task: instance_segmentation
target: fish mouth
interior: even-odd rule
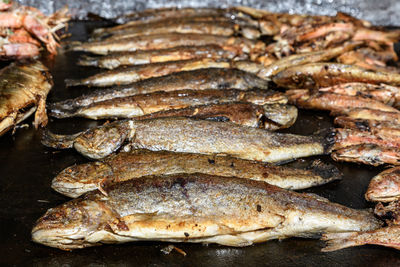
[[[92,191],[98,189],[97,185],[93,183],[93,184],[77,182],[75,181],[67,182],[62,180],[55,178],[53,180],[51,186],[52,189],[62,194],[72,198],[76,198],[85,193],[89,191]]]
[[[396,201],[400,199],[400,195],[381,195],[383,194],[378,192],[372,191],[365,193],[365,197],[367,201],[378,202],[389,202]]]
[[[65,250],[69,250],[78,248],[82,248],[99,245],[98,244],[87,242],[84,237],[84,235],[80,229],[46,229],[46,225],[37,225],[32,231],[32,241],[36,243],[42,244],[48,246]]]

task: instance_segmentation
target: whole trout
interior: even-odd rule
[[[97,159],[105,157],[117,150],[124,144],[129,143],[124,149],[147,149],[155,151],[165,150],[175,152],[182,152],[206,154],[223,154],[245,159],[269,162],[277,162],[291,160],[297,158],[323,154],[330,150],[331,142],[330,138],[318,136],[304,136],[271,132],[263,129],[240,126],[229,122],[219,122],[176,117],[178,118],[166,118],[143,120],[131,120],[119,121],[103,125],[72,136],[55,135],[48,132],[44,135],[42,142],[47,146],[57,148],[69,148],[73,147],[80,153],[90,158]]]
[[[280,239],[294,236],[303,237],[312,237],[321,233],[328,233],[371,230],[381,227],[379,221],[368,211],[355,210],[329,201],[314,195],[301,194],[279,188],[264,182],[230,177],[211,176],[203,174],[178,174],[169,176],[144,177],[113,184],[104,188],[103,192],[95,191],[56,207],[48,210],[37,222],[32,231],[32,238],[34,242],[61,249],[68,250],[99,245],[103,243],[120,243],[145,240],[176,242],[215,243],[228,246],[246,246],[273,239]]]
[[[106,184],[124,181],[150,175],[164,175],[182,173],[203,173],[211,175],[234,177],[264,181],[282,188],[295,190],[308,188],[314,186],[322,185],[341,178],[341,174],[335,166],[329,164],[325,164],[318,160],[314,161],[303,169],[280,166],[276,166],[255,161],[244,160],[226,156],[207,155],[183,153],[175,153],[163,151],[155,151],[140,150],[129,152],[123,152],[109,156],[102,161],[92,162],[84,164],[70,166],[59,173],[52,181],[52,188],[62,194],[75,198],[87,192],[100,188]]]

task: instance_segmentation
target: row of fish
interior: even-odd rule
[[[246,246],[273,239],[292,237],[318,237],[322,233],[338,235],[348,232],[380,231],[383,224],[368,210],[355,210],[333,203],[319,196],[288,191],[307,188],[340,179],[340,173],[335,167],[317,160],[302,168],[272,165],[304,157],[328,154],[338,143],[331,130],[310,136],[270,132],[291,126],[297,118],[297,109],[287,101],[306,108],[311,92],[297,89],[327,87],[339,83],[377,84],[386,89],[386,95],[371,86],[363,92],[385,98],[384,104],[370,99],[355,108],[376,106],[379,111],[396,114],[397,110],[385,104],[397,105],[396,85],[400,84],[400,76],[387,72],[368,71],[362,67],[328,62],[340,58],[354,50],[373,47],[370,38],[361,38],[359,33],[370,27],[367,23],[341,14],[335,17],[286,15],[241,7],[226,9],[161,9],[156,12],[146,11],[119,18],[127,23],[113,27],[95,30],[89,42],[73,45],[70,50],[90,52],[104,56],[85,56],[77,62],[81,65],[112,69],[81,80],[66,80],[67,86],[113,87],[49,105],[50,115],[58,118],[83,117],[94,119],[122,119],[72,135],[59,135],[46,131],[42,143],[56,149],[73,148],[84,156],[98,161],[69,167],[59,173],[52,181],[53,189],[75,199],[49,210],[38,221],[32,231],[32,239],[36,242],[66,250],[106,244],[145,240],[211,243],[233,246]],[[336,27],[356,25],[350,37],[336,45],[317,46],[309,51],[282,57],[287,47],[279,47],[283,42],[278,37],[314,24],[317,19],[331,33],[327,23],[336,23]],[[301,41],[323,37],[327,35],[304,30],[303,39],[289,44],[294,48]],[[320,91],[325,103],[317,104],[328,109],[334,105],[329,102],[336,92]],[[257,39],[263,34],[274,35],[275,42],[268,46]],[[353,112],[357,97],[348,95],[346,112]],[[285,94],[271,89],[272,83],[284,88],[296,89]]]

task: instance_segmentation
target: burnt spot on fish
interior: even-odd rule
[[[234,162],[231,162],[230,167],[233,168],[235,167]]]
[[[189,237],[189,233],[185,232],[184,233],[185,237],[188,238]]]
[[[213,159],[208,159],[208,162],[211,164],[215,164],[215,160]]]
[[[262,206],[258,204],[257,203],[256,210],[257,208],[257,212],[261,212],[262,210]]]
[[[205,119],[211,121],[224,122],[229,122],[230,120],[231,119],[225,116],[214,116],[216,117],[210,117]]]
[[[118,222],[116,226],[117,226],[118,230],[125,231],[129,231],[129,229],[127,225],[126,226],[125,222],[118,220]]]
[[[371,130],[369,126],[368,122],[363,120],[364,121],[355,121],[355,124],[357,128],[358,129],[362,131],[366,131],[370,132]]]

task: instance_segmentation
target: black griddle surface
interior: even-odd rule
[[[187,253],[186,257],[174,251],[168,255],[163,254],[160,250],[170,244],[158,242],[136,242],[118,245],[106,245],[69,252],[43,246],[32,242],[30,232],[36,220],[50,208],[69,200],[51,189],[50,184],[53,177],[64,168],[73,164],[83,163],[89,161],[73,150],[56,151],[45,147],[40,143],[40,132],[33,129],[30,119],[25,122],[30,124],[29,128],[18,128],[13,136],[10,132],[0,138],[0,219],[1,223],[0,234],[0,266],[142,266],[146,265],[158,266],[163,265],[182,266],[400,266],[400,253],[393,249],[375,246],[356,247],[328,253],[319,252],[324,243],[315,239],[292,238],[280,241],[276,240],[243,248],[234,248],[217,245],[185,244],[181,243],[175,244]],[[354,208],[369,208],[373,206],[364,200],[364,194],[370,179],[382,169],[347,163],[335,163],[344,174],[343,180],[304,191],[318,194],[332,201]],[[82,78],[94,73],[97,69],[75,66],[79,53],[61,51],[54,61],[48,60],[44,62],[49,66],[54,78],[55,85],[48,98],[49,102],[57,101],[80,95],[94,89],[78,88],[65,89],[64,78]],[[322,112],[300,111],[299,119],[289,131],[295,133],[310,134],[318,129],[332,127],[332,119]],[[81,119],[73,119],[59,120],[51,118],[48,127],[53,131],[59,133],[72,133],[103,123]],[[73,40],[85,40],[88,33],[95,27],[101,26],[101,22],[72,22],[69,30],[73,35]],[[328,162],[330,157],[320,157]]]

